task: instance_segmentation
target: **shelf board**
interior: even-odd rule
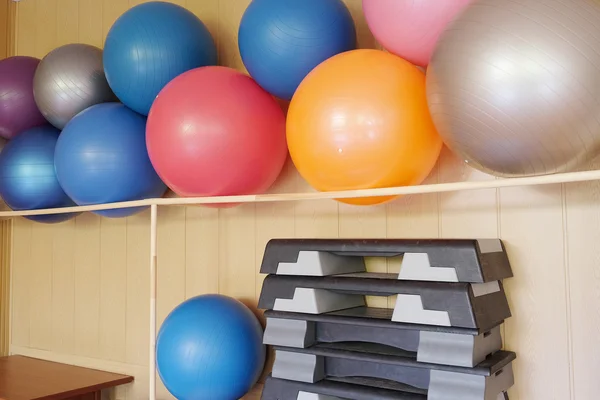
[[[503,188],[508,187],[531,186],[590,181],[600,180],[600,170],[585,171],[529,177],[507,178],[498,178],[485,181],[463,182],[369,189],[328,192],[295,193],[200,197],[192,197],[186,198],[174,197],[158,198],[84,206],[22,211],[0,211],[0,219],[14,218],[12,217],[95,211],[133,207],[163,206],[209,205],[233,203],[284,202],[295,201],[345,199],[371,197],[413,195],[422,194]]]

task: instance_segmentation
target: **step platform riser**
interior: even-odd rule
[[[364,271],[364,257],[390,257],[403,256],[400,274],[397,279],[409,280],[483,283],[508,278],[514,276],[503,243],[498,239],[465,240],[461,239],[430,239],[424,240],[406,239],[274,239],[267,244],[260,272],[266,274],[314,276],[324,276],[344,273]]]
[[[307,348],[319,343],[360,342],[382,344],[415,353],[418,362],[468,367],[473,367],[480,363],[489,355],[500,350],[502,346],[501,332],[499,326],[483,334],[474,335],[375,327],[333,323],[274,318],[268,317],[263,340],[264,344],[296,348]]]
[[[261,399],[266,400],[338,400],[436,400],[431,396],[434,394],[422,394],[378,388],[344,382],[326,380],[313,384],[286,380],[269,377],[265,383]],[[492,398],[486,397],[478,398],[486,400],[509,400],[508,394],[503,392]],[[451,397],[455,394],[447,394],[442,400],[455,400],[459,398],[463,400],[463,397]],[[465,397],[464,400],[472,400],[472,397]]]
[[[397,295],[397,300],[392,320],[396,322],[481,329],[489,330],[511,316],[510,310],[502,283],[498,281],[482,284],[415,282],[405,282],[392,279],[375,279],[358,274],[350,276],[316,277],[304,277],[269,275],[264,281],[258,308],[309,314],[319,314],[366,305],[366,296],[388,296]]]
[[[448,400],[452,399],[473,400],[494,400],[514,385],[514,377],[511,363],[489,376],[400,365],[370,362],[364,360],[340,358],[296,353],[285,351],[277,350],[272,372],[273,377],[281,379],[311,383],[315,383],[328,378],[367,377],[382,380],[394,381],[427,391],[429,400]]]

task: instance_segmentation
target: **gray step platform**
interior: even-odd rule
[[[483,283],[505,279],[514,276],[503,243],[498,239],[482,239],[478,240],[458,239],[280,239],[273,239],[267,244],[261,267],[261,273],[280,275],[322,276],[355,272],[365,272],[364,257],[386,257],[403,256],[399,279],[406,280]]]
[[[515,353],[502,351],[495,354],[474,368],[470,368],[421,363],[405,352],[385,346],[361,343],[346,343],[342,344],[319,344],[307,349],[297,349],[275,346],[275,360],[271,376],[276,378],[311,383],[318,382],[325,379],[338,378],[365,377],[395,382],[426,390],[428,399],[445,400],[495,400],[515,384],[511,363],[516,357]]]
[[[318,315],[285,312],[270,310],[265,311],[266,327],[263,338],[264,344],[297,348],[307,348],[319,343],[357,342],[382,344],[407,351],[420,362],[468,367],[473,367],[482,362],[489,356],[502,349],[502,340],[499,325],[486,332],[481,332],[475,329],[442,327],[423,325],[397,323],[391,321],[393,310],[380,308],[358,307],[350,309]]]
[[[489,330],[511,316],[508,302],[501,281],[496,281],[479,284],[444,282],[408,281],[397,280],[393,274],[367,273],[356,273],[321,277],[305,276],[270,275],[265,278],[259,301],[259,308],[311,314],[319,314],[362,306],[366,305],[365,295],[386,296],[398,295],[392,319],[396,322],[481,329],[483,331]]]
[[[278,379],[269,376],[266,380],[262,394],[261,400],[424,400],[428,399],[427,394],[420,391],[409,391],[397,390],[392,383],[364,378],[350,378],[342,380],[332,379],[323,380],[315,384]],[[501,393],[494,400],[509,400],[508,393]]]
[[[280,379],[269,376],[265,382],[261,399],[266,400],[385,400],[427,400],[426,392],[384,381],[366,378],[328,379],[315,383],[307,383]]]

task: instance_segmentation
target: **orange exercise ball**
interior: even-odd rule
[[[427,105],[424,73],[412,64],[394,55],[382,51],[362,49],[338,54],[320,64],[303,80],[292,99],[287,117],[287,140],[292,159],[299,172],[307,182],[320,191],[334,191],[415,185],[421,183],[428,175],[438,159],[442,145],[442,141],[435,129]],[[395,196],[338,200],[348,204],[365,205],[379,204],[397,197]]]

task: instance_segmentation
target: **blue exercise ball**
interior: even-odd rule
[[[174,309],[164,321],[157,337],[157,365],[160,377],[171,394],[180,400],[208,399],[213,400],[238,400],[252,388],[259,378],[265,364],[266,350],[262,342],[263,330],[255,315],[240,301],[226,296],[211,294],[191,298]]]
[[[16,136],[6,144],[0,153],[0,195],[10,208],[17,211],[75,206],[76,204],[69,198],[60,185],[55,172],[54,163],[55,147],[60,134],[59,130],[49,125],[42,125],[25,131]],[[65,214],[54,214],[25,217],[38,222],[53,223],[65,221],[77,215],[79,213],[69,213]]]
[[[268,92],[282,99],[290,100],[300,83],[312,69],[327,59],[339,53],[356,49],[356,31],[352,17],[348,9],[341,0],[253,0],[244,13],[238,33],[239,48],[244,65],[252,77]]]
[[[88,205],[137,200],[162,196],[166,190],[165,184],[160,180],[151,163],[146,149],[145,134],[146,118],[136,113],[119,103],[105,103],[90,107],[76,116],[68,123],[60,136],[56,147],[55,164],[58,180],[67,194],[79,205]],[[114,218],[125,217],[141,211],[144,207],[133,207],[121,209],[96,211],[97,214]]]
[[[198,67],[217,64],[217,50],[211,34],[203,23],[192,13],[181,6],[164,2],[150,2],[135,6],[119,17],[108,33],[104,48],[104,69],[109,85],[120,100],[127,106],[140,114],[147,115],[155,98],[163,87],[174,78],[184,72]]]

